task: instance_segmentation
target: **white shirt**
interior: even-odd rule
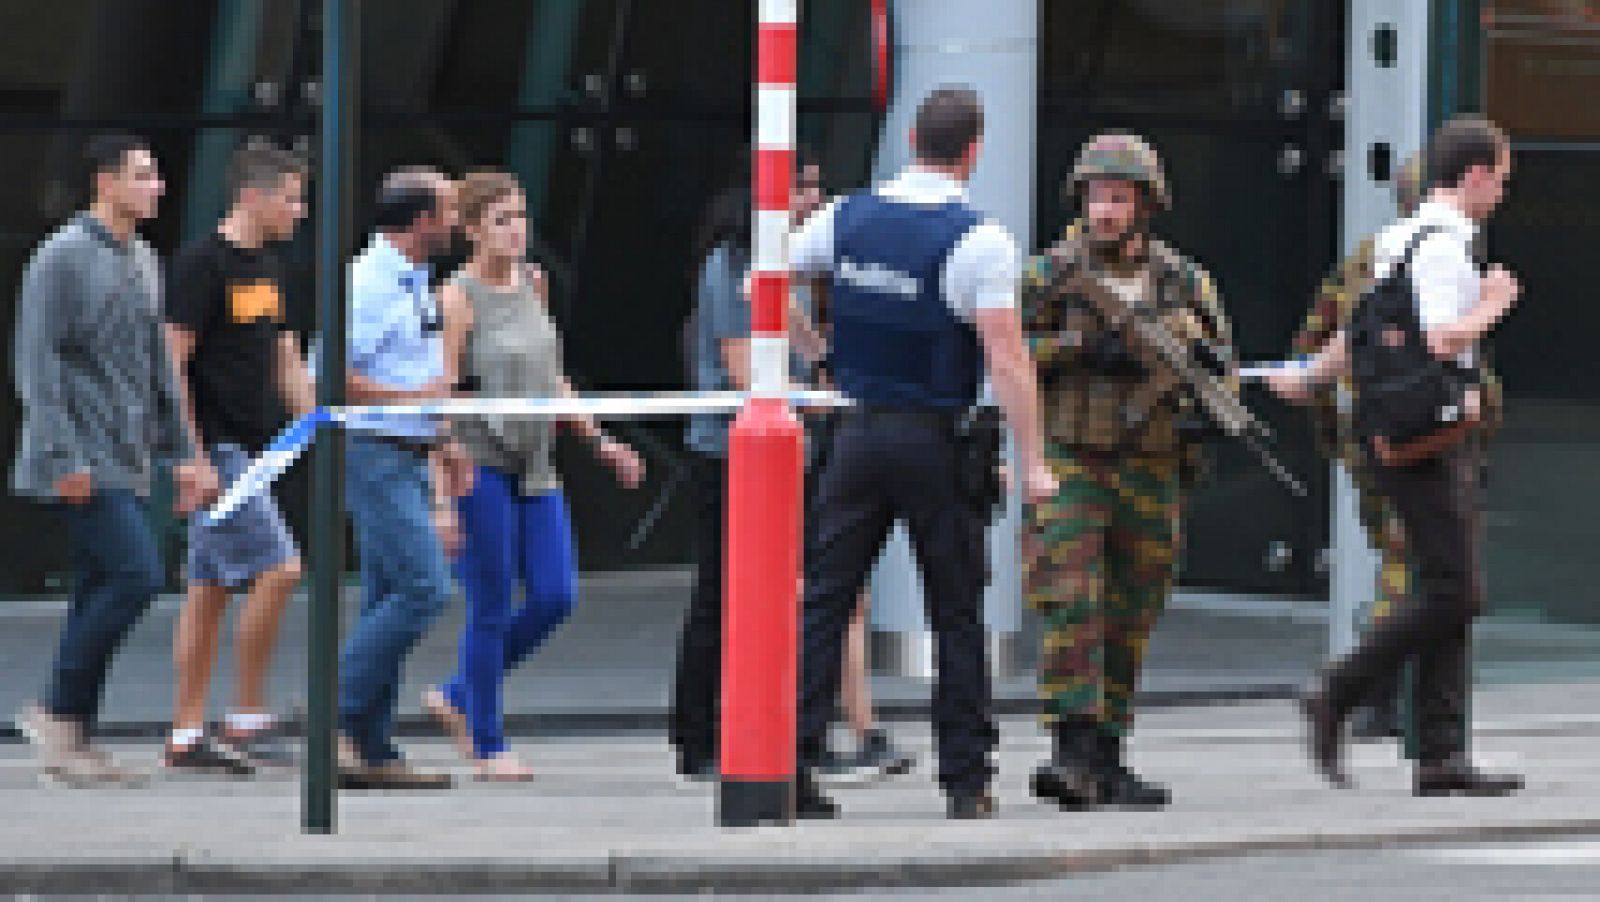
[[[1013,238],[996,220],[986,218],[960,240],[945,262],[942,274],[942,290],[947,304],[956,315],[970,322],[977,311],[988,309],[1015,309],[1021,272],[1020,252]],[[832,271],[835,263],[834,222],[841,198],[815,213],[791,235],[789,251],[791,269],[798,274],[818,276]],[[905,203],[931,206],[967,200],[965,185],[939,172],[912,167],[890,182],[879,185],[873,190],[879,197]]]
[[[1435,201],[1422,203],[1411,218],[1398,222],[1381,232],[1376,242],[1375,275],[1380,280],[1388,276],[1403,255],[1412,238],[1423,228],[1432,227],[1437,229],[1419,244],[1412,258],[1411,277],[1415,293],[1419,319],[1424,329],[1456,322],[1467,314],[1479,300],[1481,275],[1471,256],[1470,248],[1478,230],[1477,224],[1451,205]],[[1469,349],[1457,358],[1462,365],[1471,366],[1475,356]]]

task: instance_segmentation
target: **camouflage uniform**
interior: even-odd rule
[[[1186,442],[1179,421],[1193,413],[1183,391],[1151,392],[1152,380],[1108,376],[1085,361],[1085,350],[1105,327],[1086,302],[1062,289],[1057,275],[1074,268],[1118,280],[1143,279],[1143,305],[1152,305],[1175,333],[1192,342],[1204,341],[1225,360],[1232,357],[1230,330],[1212,280],[1200,267],[1152,237],[1143,261],[1111,263],[1087,240],[1086,225],[1077,221],[1048,252],[1031,261],[1023,283],[1024,326],[1043,384],[1047,453],[1060,487],[1054,499],[1028,507],[1025,546],[1025,591],[1048,625],[1038,677],[1047,725],[1063,717],[1094,724],[1104,736],[1121,737],[1130,726],[1134,693],[1147,640],[1172,588],[1177,558],[1181,486],[1197,470],[1199,446]],[[1073,175],[1075,186],[1088,178],[1127,178],[1145,185],[1152,200],[1164,206],[1168,196],[1158,161],[1142,140],[1118,133],[1095,138],[1086,148]]]

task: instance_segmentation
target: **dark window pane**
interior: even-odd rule
[[[1126,111],[1183,109],[1192,113],[1276,109],[1309,62],[1304,48],[1311,38],[1312,4],[1290,0],[1083,0],[1043,3],[1040,89],[1044,103],[1095,104]]]
[[[271,109],[291,97],[298,86],[291,84],[293,57],[302,23],[300,0],[61,0],[48,3],[10,3],[0,6],[0,123],[12,117],[60,117],[88,121],[135,121],[139,116],[230,115]]]
[[[619,32],[619,3],[615,0],[387,0],[383,4],[366,6],[363,17],[363,99],[371,113],[470,113],[504,116],[520,112],[548,113],[570,105],[597,102],[608,85],[609,64]]]
[[[861,0],[809,0],[803,6],[801,29],[801,53],[799,65],[799,88],[801,101],[852,101],[863,105],[872,102],[877,60],[873,42],[870,4]]]

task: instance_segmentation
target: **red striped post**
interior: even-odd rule
[[[788,277],[787,249],[795,158],[798,0],[759,0],[756,64],[753,266],[751,279],[752,333],[750,344],[751,400],[734,421],[729,442],[718,815],[723,827],[792,821],[796,738],[797,657],[803,431],[783,394],[788,390]]]

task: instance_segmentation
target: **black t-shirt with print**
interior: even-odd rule
[[[284,420],[276,379],[277,354],[285,323],[283,281],[278,261],[270,250],[241,248],[214,232],[187,243],[173,260],[167,291],[167,322],[193,332],[197,340],[185,375],[203,442],[209,447],[221,443],[236,443],[255,453],[266,445]]]

